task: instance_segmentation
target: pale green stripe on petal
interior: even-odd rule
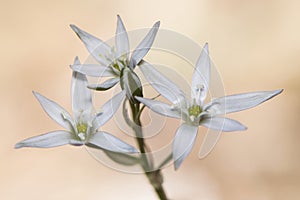
[[[139,67],[141,70],[144,76],[154,89],[164,97],[170,101],[174,104],[183,103],[182,101],[186,101],[185,95],[175,83],[174,83],[162,74],[153,66],[145,61],[142,61]]]
[[[138,101],[142,103],[148,107],[153,111],[159,114],[164,116],[176,118],[181,119],[181,112],[177,110],[176,110],[171,106],[162,102],[150,99],[143,98],[139,97],[135,97]]]
[[[150,49],[153,43],[159,28],[160,24],[159,20],[158,22],[156,22],[145,37],[136,48],[133,52],[131,57],[130,64],[131,68],[135,68],[135,64],[139,64],[139,63],[148,52]]]
[[[116,75],[115,73],[110,66],[106,66],[95,64],[75,64],[70,66],[73,71],[79,72],[88,76],[97,77],[112,77]]]
[[[116,48],[117,58],[118,58],[123,55],[126,55],[126,59],[128,59],[128,55],[130,50],[129,45],[129,41],[127,32],[125,27],[120,16],[118,14],[117,16],[117,26],[115,40]]]
[[[77,145],[82,145],[82,142],[74,139],[71,133],[66,131],[54,131],[41,135],[32,137],[24,140],[20,142],[15,145],[15,148],[31,147],[38,148],[48,148],[60,146],[68,144]]]
[[[44,110],[48,115],[51,118],[55,121],[60,125],[68,130],[71,130],[71,126],[69,120],[72,119],[72,118],[68,112],[63,108],[59,105],[53,101],[36,92],[33,92],[33,93],[43,108]],[[73,122],[72,124],[74,124]]]
[[[258,105],[274,97],[282,92],[284,90],[275,90],[273,91],[266,91],[254,92],[239,94],[231,95],[215,99],[209,104],[216,113],[214,114],[223,114],[241,111],[244,110],[249,109]]]
[[[70,26],[77,35],[81,40],[84,44],[87,49],[93,56],[97,61],[106,66],[110,64],[108,60],[104,58],[106,57],[104,56],[110,55],[111,49],[111,47],[107,44],[101,40],[90,34],[82,30],[78,27],[72,24]]]
[[[202,125],[206,127],[211,129],[225,132],[240,131],[246,130],[247,128],[239,122],[235,120],[227,118],[219,117],[213,117],[211,118],[207,118],[200,121],[200,125]]]
[[[114,136],[108,133],[104,132],[98,132],[94,134],[87,143],[86,145],[92,147],[100,148],[103,149],[115,152],[124,153],[136,153],[138,152],[135,147],[132,146],[126,143]]]
[[[92,106],[93,108],[92,102],[92,98],[91,91],[87,88],[88,82],[86,76],[78,72],[73,72],[72,77],[71,89],[72,99],[72,106],[73,114],[74,112],[76,119],[82,112],[91,113],[92,111]],[[76,64],[80,64],[78,58],[76,58],[75,62]]]
[[[197,105],[202,105],[207,95],[208,89],[209,89],[210,75],[210,61],[208,49],[208,44],[206,43],[202,50],[200,55],[196,64],[196,66],[193,74],[191,86],[191,98],[196,100]]]
[[[175,169],[177,170],[188,155],[192,149],[193,146],[197,135],[198,127],[196,126],[192,126],[184,123],[177,129],[173,144],[173,157]]]
[[[93,127],[95,130],[97,129],[107,122],[114,114],[118,109],[120,105],[125,97],[126,93],[127,92],[123,91],[114,96],[104,104],[101,108],[101,112],[98,114],[97,115],[93,122]]]
[[[94,84],[88,85],[88,88],[91,89],[99,91],[104,91],[109,89],[116,85],[120,80],[119,78],[112,78],[110,79],[109,79],[105,81],[102,83],[98,84]]]

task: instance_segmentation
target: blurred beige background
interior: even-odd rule
[[[247,132],[225,133],[211,155],[202,161],[197,156],[202,136],[200,128],[200,136],[192,152],[179,171],[175,172],[172,167],[164,169],[166,190],[171,199],[230,200],[279,200],[283,199],[296,200],[300,195],[300,137],[298,129],[299,121],[300,73],[300,2],[296,0],[272,0],[257,1],[233,0],[223,1],[219,0],[151,1],[106,1],[98,0],[76,1],[32,1],[1,1],[0,13],[1,75],[1,115],[0,119],[2,126],[0,143],[0,199],[6,200],[29,199],[33,200],[80,199],[94,200],[99,199],[156,199],[155,194],[144,176],[121,173],[108,168],[95,161],[84,149],[67,146],[50,149],[13,149],[14,144],[22,139],[60,128],[48,118],[32,95],[31,90],[38,91],[70,110],[70,87],[71,71],[68,66],[76,55],[83,59],[89,55],[82,44],[69,27],[71,22],[106,40],[115,34],[116,15],[120,13],[128,30],[149,27],[157,20],[161,20],[161,28],[170,29],[190,37],[200,45],[209,42],[211,57],[221,73],[227,94],[259,90],[285,89],[284,93],[272,100],[254,109],[231,115],[231,117],[240,121],[249,127]]]

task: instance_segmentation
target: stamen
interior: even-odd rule
[[[84,133],[79,133],[78,136],[81,140],[85,140],[86,138]]]
[[[195,104],[191,106],[188,110],[190,116],[198,117],[198,116],[202,111],[201,107],[199,105]]]
[[[196,92],[197,96],[196,94],[198,100],[199,99],[200,99],[203,94],[205,87],[203,84],[198,84],[196,87]]]

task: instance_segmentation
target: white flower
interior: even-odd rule
[[[71,89],[72,97],[72,105],[73,117],[64,109],[56,103],[48,99],[37,92],[33,92],[35,96],[47,114],[60,125],[67,130],[60,130],[51,132],[24,140],[16,144],[14,148],[30,147],[47,148],[65,145],[67,144],[76,145],[86,145],[91,147],[98,148],[115,152],[130,153],[136,153],[137,151],[134,147],[125,143],[109,133],[97,130],[110,119],[116,111],[125,96],[124,92],[119,93],[103,105],[100,113],[96,114],[93,113],[93,109],[91,92],[87,87],[88,82],[85,75],[77,72],[73,72]],[[76,58],[74,64],[80,64],[78,59]]]
[[[228,113],[236,112],[251,108],[260,104],[268,100],[282,92],[282,90],[255,92],[233,95],[217,98],[208,103],[204,104],[209,87],[210,73],[210,59],[208,53],[208,46],[206,43],[198,59],[192,79],[191,88],[191,99],[188,99],[184,93],[171,81],[158,72],[153,66],[144,61],[140,64],[140,68],[148,81],[159,93],[172,103],[172,105],[146,98],[136,97],[139,101],[147,106],[154,111],[162,115],[180,119],[184,121],[177,130],[173,143],[173,158],[175,162],[175,169],[177,169],[190,152],[193,146],[198,130],[198,126],[204,126],[211,129],[216,130],[216,132],[208,133],[200,151],[200,157],[205,157],[212,149],[218,140],[220,131],[226,132],[246,130],[246,127],[239,122],[222,116]]]
[[[113,77],[109,79],[101,84],[91,85],[90,84],[89,88],[99,90],[105,90],[109,89],[118,83],[120,80],[122,70],[126,68],[126,72],[134,73],[133,70],[141,61],[150,49],[153,43],[159,27],[160,22],[156,22],[148,33],[132,53],[130,58],[129,53],[130,51],[128,35],[124,25],[119,15],[117,17],[117,26],[115,38],[115,47],[111,47],[103,41],[73,25],[71,27],[82,41],[90,53],[100,64],[77,64],[70,66],[73,70],[89,76],[100,77]]]

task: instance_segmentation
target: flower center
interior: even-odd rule
[[[201,107],[198,105],[192,105],[188,110],[189,115],[192,116],[197,117],[202,111]]]
[[[87,129],[87,127],[88,129],[87,124],[83,123],[78,123],[80,124],[77,124],[78,137],[82,140],[85,140],[86,139],[86,135]]]

